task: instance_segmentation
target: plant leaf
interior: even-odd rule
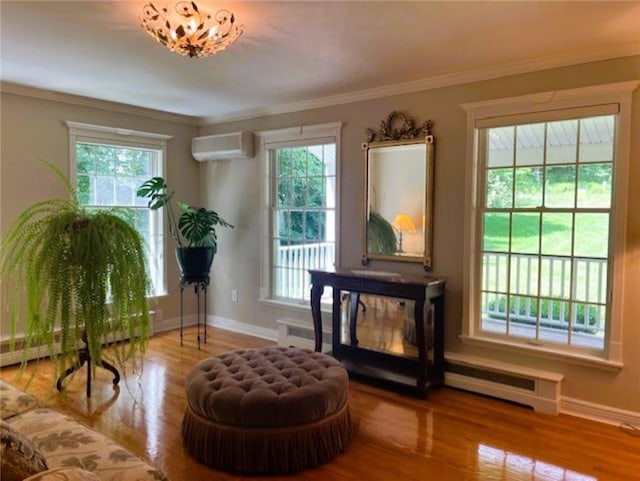
[[[147,197],[151,194],[157,193],[167,188],[165,180],[161,177],[154,177],[143,183],[138,189],[137,192],[137,197]]]

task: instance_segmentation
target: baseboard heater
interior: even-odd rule
[[[21,363],[25,357],[25,354],[22,345],[24,339],[18,336],[15,341],[16,345],[15,350],[9,350],[9,339],[0,340],[0,367],[5,367]],[[44,345],[30,347],[26,355],[26,360],[29,361],[37,359],[42,359],[48,357],[50,353],[48,346]],[[154,333],[154,320],[156,317],[156,311],[149,311],[150,318],[149,335],[150,339]],[[55,336],[56,340],[53,346],[53,352],[60,355],[61,347],[59,339],[60,332],[56,331]],[[109,342],[119,342],[129,340],[128,334],[123,337],[115,337]],[[78,348],[84,347],[84,343],[78,340]]]
[[[278,345],[285,346],[289,346],[302,347],[310,349],[314,349],[315,345],[315,336],[313,326],[306,322],[290,318],[288,319],[277,320],[278,328]],[[332,341],[331,330],[330,326],[323,325],[323,339],[322,352],[327,352],[331,350]]]
[[[557,373],[534,369],[456,353],[445,353],[445,384],[449,386],[515,402],[532,407],[536,411],[557,415],[560,409],[562,375]]]

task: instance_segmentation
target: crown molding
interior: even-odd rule
[[[3,81],[0,84],[0,91],[4,93],[40,99],[66,103],[80,106],[101,109],[121,113],[141,116],[152,119],[189,125],[197,127],[200,123],[197,117],[167,112],[114,102],[107,101],[94,98],[52,91]]]
[[[640,41],[621,44],[611,47],[567,54],[548,56],[530,60],[525,60],[496,66],[449,74],[330,96],[272,106],[266,106],[228,112],[213,116],[197,117],[173,113],[82,96],[41,89],[4,81],[0,82],[0,92],[66,103],[145,117],[163,121],[174,122],[194,126],[206,126],[321,108],[387,97],[500,78],[508,76],[605,60],[640,55]]]
[[[206,126],[230,122],[254,119],[259,117],[296,112],[398,95],[494,79],[509,76],[611,59],[640,55],[640,42],[630,42],[611,47],[568,54],[548,56],[530,60],[525,60],[496,66],[456,73],[442,75],[414,81],[406,82],[331,96],[274,106],[253,108],[213,116],[199,117],[199,126]]]

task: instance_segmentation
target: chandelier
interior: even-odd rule
[[[178,1],[172,11],[166,8],[158,8],[152,3],[146,4],[139,19],[141,25],[148,33],[152,37],[172,51],[184,56],[204,58],[208,56],[224,50],[243,33],[243,26],[236,26],[234,14],[226,10],[220,10],[213,14],[201,12],[194,1]]]

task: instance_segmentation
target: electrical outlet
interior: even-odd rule
[[[233,289],[231,295],[232,301],[234,302],[238,302],[238,291],[235,289]]]

